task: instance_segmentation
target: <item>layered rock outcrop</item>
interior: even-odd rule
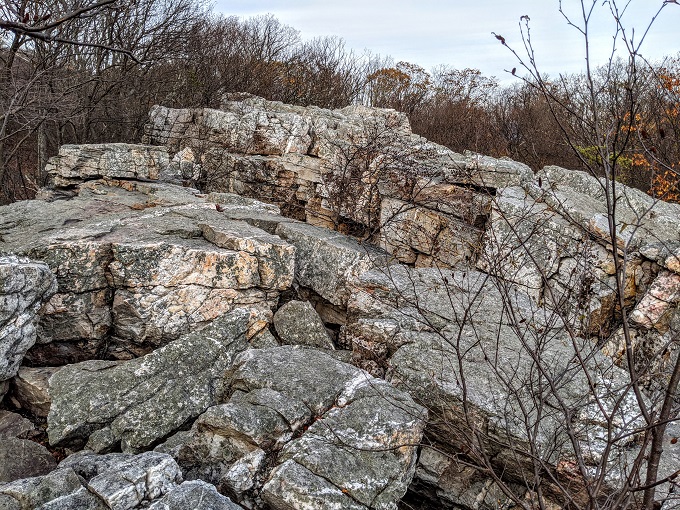
[[[598,497],[612,499],[636,459],[649,453],[643,439],[649,412],[658,413],[677,358],[680,329],[680,206],[657,202],[636,190],[617,185],[617,215],[610,225],[603,182],[583,173],[550,166],[535,174],[520,163],[473,154],[457,154],[412,134],[404,114],[355,106],[336,111],[288,106],[251,97],[229,98],[221,110],[152,108],[144,145],[65,146],[47,167],[54,183],[36,199],[0,209],[0,402],[32,418],[37,427],[15,413],[0,414],[1,455],[8,459],[0,503],[10,508],[374,508],[395,509],[401,499],[412,508],[497,508],[542,498],[543,505],[561,505],[566,493],[575,505],[587,504],[589,481],[598,479]],[[671,420],[665,430],[659,480],[680,466],[677,425]],[[32,458],[33,472],[15,453],[18,448]],[[662,486],[672,500],[673,477]]]
[[[484,224],[490,212],[491,200],[487,190],[526,183],[534,177],[527,166],[508,160],[498,160],[474,154],[458,154],[412,134],[406,115],[394,111],[353,106],[338,110],[297,107],[251,97],[246,99],[225,101],[221,109],[173,109],[153,107],[145,137],[148,143],[166,145],[170,151],[189,151],[202,170],[204,183],[208,188],[251,196],[279,205],[285,214],[312,224],[357,233],[370,238],[402,261],[422,266],[451,265],[478,257]]]

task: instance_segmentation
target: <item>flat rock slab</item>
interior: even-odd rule
[[[51,445],[88,442],[91,448],[101,451],[120,446],[124,452],[136,452],[148,447],[216,403],[221,395],[223,373],[231,364],[235,356],[247,347],[246,332],[252,318],[250,310],[239,309],[212,322],[210,326],[197,333],[187,335],[143,357],[121,363],[102,361],[90,361],[64,367],[50,379],[51,408],[48,417],[48,434]]]
[[[169,156],[166,149],[159,147],[118,143],[114,144],[67,145],[61,146],[58,155],[50,159],[46,167],[46,172],[52,176],[56,185],[64,187],[78,184],[84,180],[91,180],[106,177],[120,179],[144,179],[157,180],[162,172],[170,163]]]

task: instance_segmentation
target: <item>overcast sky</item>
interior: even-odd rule
[[[561,72],[578,72],[583,68],[584,52],[582,41],[576,31],[568,26],[558,11],[558,0],[277,0],[216,0],[215,9],[223,13],[243,17],[271,13],[284,23],[298,29],[304,39],[327,35],[342,36],[349,48],[392,56],[395,61],[406,60],[429,69],[439,64],[447,64],[456,68],[479,68],[486,76],[495,76],[505,82],[513,78],[503,71],[517,66],[514,58],[490,33],[495,32],[504,36],[509,44],[520,47],[518,22],[521,15],[530,15],[533,39],[539,64],[543,72],[554,74]],[[678,54],[680,46],[680,5],[669,4],[664,10],[647,37],[641,53],[652,59]],[[599,6],[592,29],[592,41],[597,60],[605,61],[610,50],[613,33],[611,15]],[[664,0],[632,0],[625,18],[627,26],[636,26],[636,39]],[[563,0],[564,8],[578,16],[579,0]]]

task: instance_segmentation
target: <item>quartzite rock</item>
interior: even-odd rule
[[[160,499],[154,502],[149,508],[149,510],[241,510],[243,508],[234,503],[228,498],[218,493],[214,486],[198,480],[194,481],[186,481]]]
[[[300,223],[280,223],[275,233],[296,247],[297,261],[295,274],[296,282],[301,286],[311,288],[325,299],[335,305],[346,306],[352,282],[361,274],[376,266],[384,265],[388,257],[386,253],[368,244],[362,244],[348,237],[326,229]]]
[[[284,305],[274,314],[273,323],[277,333],[282,340],[284,344],[299,345],[329,349],[334,349],[334,345],[320,317],[309,302],[297,301],[290,301]]]
[[[212,407],[199,417],[190,431],[179,433],[156,450],[172,454],[188,476],[201,478],[238,497],[237,501],[249,505],[257,504],[257,488],[264,483],[262,498],[275,508],[283,508],[281,498],[302,501],[316,501],[314,508],[335,508],[332,501],[356,501],[356,508],[391,508],[403,495],[413,474],[415,455],[414,445],[419,441],[426,418],[426,411],[414,403],[408,395],[352,366],[338,361],[319,350],[289,346],[248,351],[238,357],[229,378],[233,394],[228,403]],[[320,486],[337,495],[323,502],[315,493]],[[306,477],[291,478],[290,474],[302,470]],[[272,472],[268,471],[275,460],[277,465]],[[285,484],[286,496],[279,493]],[[271,455],[283,447],[278,457]],[[291,508],[305,507],[292,504]]]
[[[40,367],[36,368],[28,367],[22,367],[19,371],[17,375],[12,381],[12,397],[13,401],[18,407],[26,410],[38,417],[47,417],[49,411],[51,400],[49,393],[49,378],[61,369],[61,367]]]
[[[415,451],[411,446],[419,441],[426,418],[426,411],[414,403],[408,395],[352,366],[339,362],[319,351],[284,346],[277,348],[245,352],[237,361],[231,386],[242,391],[269,388],[284,395],[293,402],[303,403],[314,422],[299,438],[287,443],[277,461],[285,463],[273,470],[263,490],[263,499],[276,508],[280,495],[278,487],[287,483],[290,495],[304,499],[314,494],[314,486],[328,484],[363,505],[390,508],[403,496],[413,475]],[[310,479],[290,478],[287,460],[309,470],[314,481],[309,484]],[[333,508],[329,501],[322,504],[319,508]],[[273,374],[266,379],[263,374]]]
[[[169,155],[163,148],[151,146],[120,144],[94,144],[90,145],[61,145],[58,155],[50,159],[46,167],[45,171],[53,177],[55,185],[65,187],[71,185],[79,184],[85,180],[92,180],[104,177],[116,179],[146,179],[157,180],[162,172],[169,164]]]
[[[43,476],[19,480],[0,486],[0,508],[10,510],[30,510],[39,508],[45,510],[127,510],[147,508],[158,510],[183,510],[187,508],[198,510],[236,510],[240,508],[225,497],[218,494],[213,486],[200,481],[183,483],[180,468],[170,456],[153,452],[146,452],[139,455],[121,454],[98,455],[85,451],[73,455],[64,460],[55,471]]]
[[[65,367],[50,378],[51,407],[48,417],[48,433],[51,445],[88,442],[93,449],[101,451],[113,448],[120,443],[123,451],[134,452],[148,447],[216,403],[222,394],[222,376],[236,355],[247,347],[246,334],[252,315],[250,310],[239,309],[214,321],[200,332],[187,335],[141,358],[121,363],[102,361],[89,361]]]
[[[278,209],[253,200],[226,194],[213,195],[209,200],[190,189],[163,183],[108,180],[82,183],[70,199],[46,202],[35,200],[4,206],[0,222],[0,252],[24,254],[44,261],[56,275],[60,290],[41,308],[37,347],[30,353],[33,365],[72,363],[105,356],[108,347],[113,353],[127,349],[140,354],[175,339],[183,333],[204,326],[217,317],[239,307],[259,308],[265,317],[276,305],[279,292],[291,286],[294,276],[295,248],[281,239],[245,222],[231,219],[230,214],[242,216],[275,215]]]
[[[46,265],[42,263],[33,262],[27,259],[13,256],[0,257],[0,382],[15,376],[26,352],[36,342],[36,316],[42,300],[49,298],[56,290],[56,284],[54,276]]]
[[[554,466],[572,462],[574,454],[564,426],[566,419],[558,406],[543,407],[538,415],[535,396],[522,389],[537,386],[537,376],[552,381],[551,390],[540,395],[541,402],[557,399],[574,411],[571,423],[578,428],[579,447],[587,466],[600,466],[608,434],[620,435],[619,450],[610,453],[606,467],[606,481],[616,483],[619,466],[637,453],[637,444],[628,431],[641,424],[633,393],[626,390],[626,374],[600,353],[596,342],[566,335],[564,327],[556,314],[538,306],[518,289],[505,285],[499,288],[492,277],[474,272],[455,272],[390,266],[389,270],[367,272],[361,278],[361,283],[350,301],[350,314],[347,328],[355,338],[376,343],[389,369],[388,380],[409,392],[435,414],[427,436],[447,452],[465,451],[471,426],[483,432],[485,452],[510,480],[519,479],[534,468],[527,454],[530,441],[546,454],[542,461]],[[618,408],[614,423],[608,427],[602,417]],[[597,381],[588,392],[587,376]]]

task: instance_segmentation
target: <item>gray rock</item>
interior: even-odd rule
[[[542,179],[544,189],[538,195],[536,189],[529,187],[530,191],[538,196],[550,206],[578,223],[589,233],[609,241],[604,182],[582,171],[569,170],[554,166],[547,166],[536,175]],[[675,219],[680,213],[680,205],[654,199],[642,191],[619,184],[617,185],[616,244],[621,247],[626,243],[631,247],[640,247],[646,238],[664,242],[680,241],[680,230]]]
[[[210,190],[234,192],[277,204],[285,215],[318,226],[340,229],[349,223],[373,232],[379,227],[382,245],[401,261],[427,266],[453,265],[474,260],[488,211],[489,196],[498,188],[525,185],[533,179],[533,172],[525,165],[504,158],[498,159],[472,153],[458,154],[413,134],[406,116],[393,110],[353,106],[337,110],[298,107],[250,97],[225,101],[220,110],[206,109],[177,110],[158,106],[151,108],[150,121],[145,128],[147,141],[169,146],[170,151],[201,150],[203,166]],[[369,155],[361,147],[376,147]]]
[[[0,257],[0,382],[15,376],[27,350],[34,345],[36,338],[36,315],[42,300],[49,298],[56,290],[56,282],[54,276],[46,265],[42,263],[33,262],[27,259],[13,256]]]
[[[301,286],[311,288],[325,299],[336,305],[346,306],[352,284],[358,276],[374,267],[384,265],[388,256],[380,250],[367,244],[361,244],[348,237],[329,230],[300,223],[280,223],[275,233],[296,247],[297,261],[295,276],[297,283]]]
[[[200,504],[202,497],[204,505],[195,508],[240,508],[234,505],[226,506],[229,500],[217,494],[214,488],[200,481],[181,486],[182,478],[179,468],[172,458],[167,455],[153,452],[146,452],[139,455],[120,454],[98,455],[88,451],[84,451],[69,457],[60,464],[59,468],[46,475],[20,480],[0,486],[0,502],[1,508],[29,510],[37,508],[53,510],[79,510],[83,509],[102,510],[106,509],[123,510],[152,507],[158,509],[177,508],[181,502]],[[222,506],[212,507],[212,502]],[[154,506],[157,501],[160,506]]]
[[[568,336],[558,315],[538,306],[518,289],[506,285],[507,293],[501,293],[492,277],[476,273],[390,267],[390,273],[377,271],[366,273],[350,303],[350,315],[347,327],[356,338],[375,343],[372,351],[383,358],[389,369],[387,378],[399,388],[407,390],[435,415],[427,436],[444,451],[467,451],[471,430],[485,431],[479,438],[487,455],[509,480],[518,480],[534,468],[528,455],[530,441],[544,453],[543,462],[555,466],[574,461],[574,453],[565,428],[566,419],[558,404],[538,409],[536,396],[523,389],[536,386],[539,373],[553,382],[551,389],[539,397],[543,403],[557,400],[575,412],[570,423],[578,429],[579,447],[587,466],[600,466],[608,433],[620,438],[618,450],[610,455],[605,467],[607,483],[615,484],[620,469],[638,450],[628,431],[641,423],[634,396],[626,388],[626,374],[616,367],[611,359],[602,355],[596,343],[586,339]],[[615,420],[608,426],[599,416],[612,412],[617,409]],[[588,378],[598,381],[590,392],[584,392]],[[451,411],[463,407],[467,405],[468,413]]]
[[[175,339],[182,334],[205,326],[217,317],[240,307],[259,308],[266,322],[280,291],[290,287],[294,276],[295,248],[277,237],[245,222],[232,220],[223,207],[208,201],[195,190],[163,183],[112,180],[81,183],[69,200],[19,202],[3,207],[0,216],[0,253],[23,254],[45,262],[57,277],[59,291],[41,308],[36,348],[30,353],[32,366],[73,363],[107,356],[106,350],[117,352],[129,350],[137,356]],[[231,197],[232,213],[256,217],[264,211],[272,214],[277,209],[251,199],[236,200]]]
[[[137,507],[144,501],[157,499],[171,491],[178,484],[182,482],[182,475],[179,467],[170,456],[154,452],[145,452],[130,459],[117,463],[108,470],[101,472],[89,480],[88,489],[104,501],[108,508],[116,510],[124,510]]]
[[[46,475],[18,480],[4,485],[0,485],[0,498],[3,496],[21,510],[27,510],[41,508],[59,509],[58,503],[48,506],[51,502],[61,502],[65,498],[70,500],[69,496],[78,494],[77,500],[88,503],[80,507],[67,504],[63,506],[64,510],[83,508],[98,510],[107,508],[98,498],[87,491],[83,492],[84,487],[81,478],[70,468],[57,469]],[[4,503],[1,498],[0,503]]]
[[[0,437],[24,438],[33,436],[37,434],[35,427],[29,420],[16,413],[10,412],[11,411],[0,410]]]
[[[184,482],[159,500],[150,505],[149,510],[240,510],[242,507],[234,503],[228,498],[218,493],[214,486],[198,480]]]
[[[222,393],[222,375],[237,354],[248,346],[245,336],[252,313],[247,310],[237,310],[216,320],[209,327],[198,333],[189,334],[141,358],[122,363],[94,361],[64,367],[50,379],[50,392],[52,403],[48,417],[48,436],[51,444],[82,443],[88,441],[94,450],[104,451],[120,443],[124,452],[135,452],[148,447],[155,441],[166,436],[219,400]]]
[[[24,478],[41,475],[48,473],[56,468],[57,464],[51,453],[43,446],[30,440],[7,437],[0,437],[0,483],[5,482],[10,482]]]
[[[95,145],[61,145],[58,155],[50,159],[45,170],[53,178],[55,185],[62,187],[72,186],[84,180],[91,180],[106,177],[114,179],[146,179],[157,180],[162,172],[169,164],[169,156],[165,149],[158,147],[123,144],[99,144]]]
[[[311,304],[305,301],[290,301],[282,306],[274,315],[273,323],[277,333],[282,340],[284,344],[299,345],[329,349],[334,349],[334,345],[321,319]]]
[[[264,483],[273,493],[262,497],[269,503],[279,497],[276,487],[279,482],[291,485],[291,494],[314,501],[322,487],[338,493],[341,501],[360,501],[368,507],[373,499],[380,508],[391,508],[405,493],[415,468],[415,445],[419,442],[427,413],[404,393],[352,366],[338,361],[321,351],[288,346],[247,351],[238,357],[229,377],[233,394],[228,403],[211,407],[197,419],[190,431],[177,434],[155,450],[168,453],[176,458],[187,477],[203,479],[236,496],[236,501],[247,506],[257,505],[258,490]],[[307,481],[287,479],[290,473],[286,466],[290,458],[305,475]]]
[[[275,510],[318,509],[335,509],[364,510],[368,507],[354,501],[339,488],[300,465],[294,461],[289,460],[276,468],[263,488],[263,500]]]
[[[427,414],[404,393],[356,368],[346,365],[319,351],[281,347],[280,348],[246,352],[239,357],[232,379],[232,388],[250,391],[267,388],[283,395],[291,401],[304,403],[308,418],[314,421],[300,438],[288,442],[278,459],[279,463],[294,460],[296,465],[306,468],[317,481],[308,486],[304,480],[288,479],[289,469],[281,466],[273,471],[264,489],[264,498],[270,504],[278,498],[275,487],[287,484],[292,493],[305,494],[313,499],[316,485],[325,486],[330,483],[337,489],[369,507],[374,503],[387,509],[403,496],[412,477],[415,466],[415,452],[411,446],[419,442]],[[287,423],[292,432],[299,427],[298,412],[288,413]],[[276,398],[268,404],[276,409]],[[273,374],[263,379],[264,373]],[[286,416],[282,410],[279,415]]]

